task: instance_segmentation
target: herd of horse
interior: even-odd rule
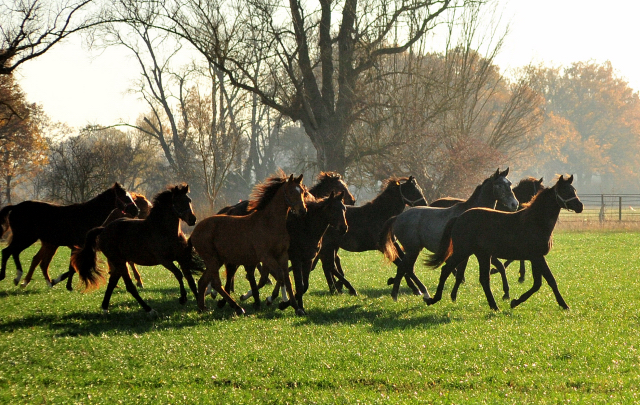
[[[19,285],[23,274],[19,254],[40,239],[41,245],[21,286],[26,288],[38,264],[49,287],[67,278],[67,289],[72,290],[72,278],[76,272],[86,289],[95,289],[108,280],[101,309],[108,311],[111,296],[121,278],[126,289],[149,315],[156,313],[137,292],[144,285],[135,265],[150,266],[161,265],[173,273],[180,286],[180,305],[188,300],[183,278],[196,298],[199,310],[206,310],[206,294],[219,295],[218,308],[229,304],[239,316],[245,312],[230,294],[234,289],[234,276],[239,266],[244,266],[251,290],[240,297],[243,301],[252,295],[256,309],[261,305],[259,290],[273,278],[275,283],[268,305],[281,293],[280,310],[292,306],[298,315],[305,315],[303,296],[308,291],[310,273],[320,261],[330,291],[358,294],[346,277],[338,253],[340,249],[355,252],[377,250],[396,265],[396,274],[388,280],[392,298],[396,301],[402,280],[430,306],[439,301],[449,275],[456,275],[450,298],[455,301],[470,256],[475,255],[479,264],[479,279],[491,309],[498,309],[490,288],[490,274],[500,272],[505,299],[510,299],[505,267],[513,261],[520,261],[520,282],[524,281],[524,261],[531,261],[533,287],[509,304],[513,308],[525,301],[539,289],[544,278],[551,288],[559,305],[568,309],[545,258],[551,247],[551,236],[561,209],[581,212],[583,207],[572,184],[573,176],[559,176],[552,187],[542,186],[543,179],[524,178],[514,188],[507,177],[508,170],[497,170],[483,181],[466,200],[447,197],[428,203],[415,177],[392,177],[383,182],[381,192],[371,201],[359,206],[340,174],[324,171],[310,189],[304,186],[302,177],[287,176],[281,171],[255,186],[250,198],[197,222],[187,184],[174,185],[159,193],[150,201],[140,194],[128,193],[118,182],[88,202],[63,206],[39,201],[26,201],[0,209],[0,224],[12,233],[10,241],[2,251],[0,281],[5,278],[8,258],[13,257],[16,268],[15,284]],[[433,298],[415,273],[415,264],[423,248],[431,252],[425,263],[433,269],[442,265],[437,289]],[[69,270],[55,280],[50,280],[48,266],[60,246],[71,248]],[[99,268],[97,252],[102,252],[108,264],[108,274]],[[183,233],[180,221],[194,227],[189,237]],[[223,265],[226,269],[226,282],[223,287],[220,270]],[[130,267],[136,279],[135,285],[129,272]],[[193,275],[200,275],[197,285]],[[255,269],[261,278],[256,282]]]

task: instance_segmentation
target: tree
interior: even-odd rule
[[[92,16],[88,14],[90,6],[95,0],[75,0],[67,1],[47,0],[4,0],[0,5],[0,75],[6,75],[11,73],[23,63],[44,54],[53,46],[76,32],[95,26],[101,22],[99,16]]]
[[[328,0],[320,0],[316,7],[310,2],[291,0],[286,7],[278,0],[254,0],[245,2],[182,0],[166,0],[163,4],[163,20],[156,20],[155,24],[185,39],[212,64],[225,73],[232,84],[257,95],[263,103],[294,121],[301,121],[308,136],[316,149],[317,163],[320,169],[343,172],[357,157],[348,152],[348,134],[362,110],[361,99],[362,79],[384,56],[404,52],[436,25],[445,11],[457,7],[464,7],[464,0],[458,3],[451,0],[432,0],[405,2],[382,0],[332,2]],[[261,67],[260,75],[256,76],[253,67]],[[360,155],[375,151],[359,151]],[[262,52],[253,51],[257,46]]]

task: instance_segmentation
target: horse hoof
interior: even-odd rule
[[[435,302],[433,298],[429,297],[424,297],[423,300],[428,306],[433,305]]]
[[[423,295],[422,291],[418,290],[413,290],[413,295],[418,296],[419,296]]]
[[[496,312],[500,310],[499,309],[497,306],[490,306],[491,309]]]
[[[105,316],[109,314],[109,310],[107,309],[105,309],[103,308],[102,312],[103,310],[102,314]]]
[[[253,306],[255,310],[259,310],[261,307],[261,302],[259,301],[255,301],[257,302],[254,302]]]
[[[185,305],[187,301],[187,297],[185,296],[181,296],[179,299],[180,306],[181,305]]]
[[[1,274],[0,275],[0,281],[4,280],[6,276],[6,275],[7,274],[3,273]]]
[[[273,302],[273,299],[270,295],[268,298],[267,296],[266,303],[269,307]]]
[[[152,318],[157,318],[159,315],[157,311],[153,309],[150,310],[146,312],[148,317],[154,319]]]
[[[391,296],[394,302],[397,302],[398,301],[398,297],[396,293],[395,296],[393,293]]]
[[[199,313],[203,313],[208,311],[208,307],[206,305],[202,306],[198,305],[198,311]]]
[[[524,277],[520,277],[518,280],[519,283],[524,283],[525,279]]]
[[[140,282],[136,284],[137,286],[137,288],[142,289],[144,289],[144,285]]]
[[[560,306],[564,309],[562,310],[568,310],[571,308],[566,304]]]
[[[387,281],[387,285],[393,285],[395,281],[395,279],[393,278],[389,278]]]
[[[451,295],[451,300],[452,302],[456,302],[457,298],[457,295]]]
[[[217,306],[218,308],[222,308],[226,305],[226,301],[225,299],[221,299],[217,301]]]
[[[504,300],[509,300],[510,298],[509,293],[505,293],[502,298]]]
[[[305,310],[302,308],[298,308],[296,311],[296,315],[299,316],[305,316],[307,315]]]
[[[65,288],[69,291],[73,291],[73,287],[72,286],[68,286]]]
[[[245,314],[245,310],[243,308],[239,307],[236,310],[236,315],[240,316],[244,316]]]
[[[26,288],[28,284],[28,283],[23,282],[21,283],[20,283],[19,287],[22,289]]]
[[[251,295],[244,294],[246,295],[242,295],[240,298],[240,301],[246,301]]]
[[[21,280],[17,278],[13,280],[14,285],[17,286],[18,286],[18,285],[20,281]]]
[[[358,294],[356,290],[352,290],[348,293],[352,296],[358,296]]]
[[[497,269],[495,268],[491,268],[490,273],[491,274],[495,274],[499,273]]]
[[[510,302],[510,306],[512,309],[518,306],[520,304],[516,301],[518,300],[516,300],[515,299]]]
[[[284,301],[279,303],[278,307],[280,310],[284,310],[288,308],[291,304],[290,301]]]

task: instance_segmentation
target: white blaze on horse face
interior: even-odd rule
[[[301,193],[302,192],[300,187],[298,186],[296,186],[295,189],[297,193]]]

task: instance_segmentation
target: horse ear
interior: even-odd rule
[[[335,194],[333,190],[332,190],[328,198],[330,199],[334,199],[335,198]]]
[[[501,177],[502,176],[506,177],[508,175],[509,171],[509,167],[507,167],[507,169],[503,172],[501,173]]]
[[[541,177],[538,181],[539,184],[542,184],[543,180],[543,177]]]
[[[288,181],[292,182],[290,181],[293,181],[293,174],[291,174],[288,180]]]
[[[301,183],[303,179],[303,174],[302,174],[297,178],[295,180],[296,183]]]
[[[567,182],[568,180],[568,184],[572,184],[574,178],[573,174],[568,178]]]
[[[411,175],[408,180],[408,182],[412,182],[414,179],[415,178]]]
[[[500,176],[500,172],[499,168],[498,168],[495,173],[494,173],[492,177],[495,178],[499,177]]]

